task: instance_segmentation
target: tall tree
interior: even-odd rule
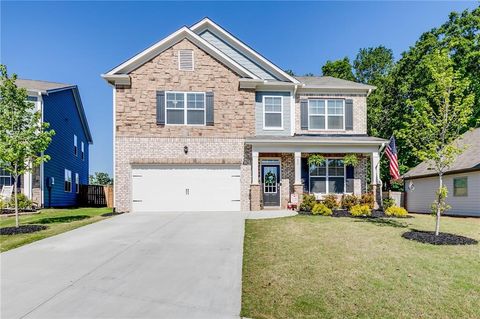
[[[346,80],[354,81],[356,80],[352,70],[352,66],[348,57],[338,60],[332,61],[328,60],[322,68],[322,74],[325,76],[330,76]]]
[[[15,205],[16,227],[20,226],[19,225],[17,187],[19,176],[29,171],[32,171],[34,167],[49,159],[49,156],[43,154],[51,141],[54,131],[48,130],[48,123],[42,123],[40,111],[35,110],[34,103],[28,101],[27,90],[17,87],[15,83],[17,77],[14,73],[10,78],[5,65],[0,65],[0,166],[5,170],[11,174],[14,180],[14,193]]]
[[[94,185],[113,185],[113,178],[110,177],[108,173],[102,172],[95,172],[95,174],[89,176],[89,184]]]
[[[420,67],[424,76],[428,82],[423,95],[406,101],[407,104],[412,110],[403,124],[403,128],[398,133],[406,142],[416,156],[421,160],[429,163],[431,169],[439,176],[439,186],[436,193],[436,199],[432,205],[432,209],[436,215],[435,235],[439,234],[441,214],[448,208],[445,202],[447,190],[443,183],[443,175],[463,150],[454,142],[467,127],[471,116],[475,97],[470,90],[471,83],[469,79],[462,76],[460,71],[454,69],[454,63],[447,49],[435,49],[422,60]]]
[[[373,47],[360,49],[353,63],[354,68],[357,81],[363,83],[373,85],[377,87],[367,98],[367,124],[368,134],[375,136],[381,136],[385,129],[387,115],[385,101],[385,89],[387,82],[391,81],[389,76],[394,64],[393,51],[383,46],[377,47]]]
[[[393,51],[383,46],[379,46],[377,47],[361,48],[352,64],[355,71],[356,79],[358,82],[375,85],[381,84],[381,82],[390,72],[394,64]]]

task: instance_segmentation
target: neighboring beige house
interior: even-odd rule
[[[379,151],[386,140],[367,136],[366,98],[375,87],[329,77],[295,77],[291,76],[210,20],[205,19],[192,26],[182,28],[103,75],[113,89],[114,137],[115,207],[120,211],[223,211],[256,210],[267,208],[286,208],[292,194],[314,193],[320,196],[327,193],[351,193],[360,194],[367,191],[367,173],[370,168],[373,191],[377,190]],[[320,167],[308,167],[307,158],[312,153],[321,153],[329,159]],[[349,153],[355,153],[362,157],[357,167],[344,166],[343,157]]]
[[[475,129],[467,132],[457,140],[458,144],[466,148],[464,152],[458,156],[456,160],[450,167],[444,176],[443,181],[448,190],[448,196],[446,201],[451,207],[447,214],[455,215],[474,216],[480,216],[480,128]],[[435,194],[439,184],[438,175],[436,176],[430,168],[429,162],[423,162],[416,167],[412,169],[404,175],[405,182],[406,202],[407,211],[419,213],[431,213],[430,207],[435,198]]]

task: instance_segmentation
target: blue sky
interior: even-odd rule
[[[191,25],[204,17],[208,16],[283,69],[292,69],[300,75],[310,72],[320,74],[321,66],[327,61],[347,56],[353,59],[360,48],[383,45],[393,50],[396,58],[417,40],[422,33],[446,21],[450,11],[460,11],[477,6],[477,2],[265,2],[86,2],[11,2],[1,1],[1,63],[6,64],[10,72],[18,73],[19,77],[78,84],[94,140],[90,156],[90,172],[101,171],[112,172],[112,90],[99,75],[185,25]]]

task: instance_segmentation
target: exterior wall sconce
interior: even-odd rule
[[[184,146],[184,153],[187,154],[188,154],[188,146]]]

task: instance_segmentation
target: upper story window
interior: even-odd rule
[[[344,100],[338,99],[327,100],[323,99],[312,99],[308,101],[308,126],[309,130],[345,130],[345,105]]]
[[[460,178],[454,178],[453,181],[454,195],[455,197],[460,196],[468,196],[468,178],[466,177],[462,177]]]
[[[178,53],[178,66],[179,70],[186,71],[193,71],[194,69],[194,55],[193,50],[179,50]]]
[[[78,150],[77,137],[78,136],[74,135],[74,155],[77,156],[78,154]]]
[[[165,107],[166,114],[166,124],[193,125],[205,125],[205,92],[168,92],[165,94],[166,104],[165,102],[166,108]]]
[[[71,192],[72,190],[72,172],[69,170],[65,169],[64,187],[64,191],[67,192]]]
[[[283,96],[264,96],[263,99],[264,129],[283,129],[283,117],[282,113],[283,105]]]
[[[84,142],[82,140],[81,145],[81,159],[84,160],[85,158],[84,146]]]

